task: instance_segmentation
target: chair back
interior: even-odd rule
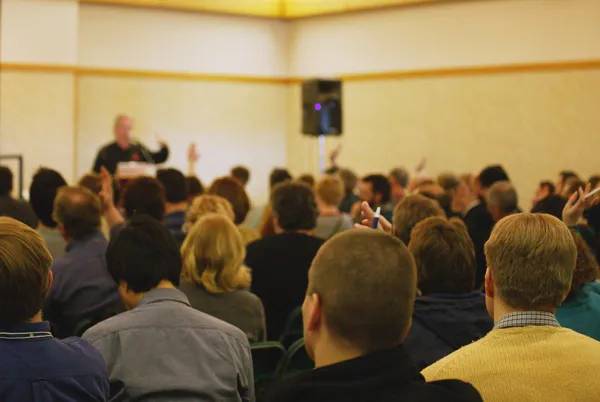
[[[295,342],[299,339],[303,338],[304,334],[303,331],[302,308],[301,306],[296,308],[291,312],[286,321],[283,332],[280,338],[280,343],[287,349]]]
[[[253,362],[255,383],[274,379],[277,373],[277,370],[285,353],[284,347],[278,342],[261,342],[257,343],[251,344],[251,351]]]
[[[314,363],[309,357],[304,344],[304,338],[301,338],[292,344],[287,351],[278,370],[278,375],[282,377],[287,377],[296,374],[314,369]]]

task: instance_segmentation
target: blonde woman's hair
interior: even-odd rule
[[[184,232],[190,232],[195,223],[202,217],[205,215],[213,213],[221,214],[229,218],[233,221],[234,219],[234,213],[230,202],[224,198],[214,195],[202,195],[195,198],[186,215],[186,219],[183,228]]]
[[[238,289],[246,289],[250,287],[251,278],[249,269],[243,265],[246,254],[245,244],[239,231],[230,217],[217,213],[211,213],[200,218],[194,225],[185,240],[182,247],[183,271],[183,279],[190,283],[203,286],[208,291],[212,293],[221,293],[228,292]]]

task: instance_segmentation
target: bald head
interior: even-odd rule
[[[488,189],[487,200],[488,208],[495,221],[498,221],[504,217],[516,212],[518,208],[518,199],[516,190],[510,182],[506,181],[497,181]]]
[[[360,351],[367,353],[393,347],[400,343],[410,327],[416,290],[416,269],[413,257],[403,243],[394,237],[378,231],[366,230],[351,230],[335,236],[324,245],[315,258],[309,273],[308,297],[317,294],[321,301],[323,321],[331,337]]]
[[[100,226],[102,212],[100,199],[92,192],[86,188],[78,186],[69,186],[60,189],[55,200],[53,215],[54,220],[61,226],[66,237],[77,240],[84,238],[98,230]]]

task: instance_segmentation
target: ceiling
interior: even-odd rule
[[[129,6],[146,7],[220,13],[234,14],[285,19],[292,19],[327,14],[340,13],[402,5],[445,1],[449,0],[79,0],[85,3],[107,4]]]

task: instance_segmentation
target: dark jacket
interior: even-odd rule
[[[471,385],[458,380],[447,380],[428,383],[414,366],[403,346],[378,352],[340,363],[320,368],[294,376],[277,385],[266,398],[266,402],[417,402],[473,402],[482,400],[477,390]]]
[[[490,213],[488,212],[487,207],[484,203],[480,203],[467,212],[463,219],[474,246],[477,266],[476,281],[476,289],[480,289],[483,284],[487,267],[484,251],[484,246],[489,238],[494,225],[493,219]]]
[[[24,201],[15,199],[9,196],[0,196],[0,216],[10,217],[27,225],[34,229],[38,227],[38,219],[30,204]]]
[[[113,142],[103,147],[98,153],[94,162],[93,171],[100,172],[100,168],[104,166],[112,176],[115,174],[118,163],[123,162],[138,161],[158,164],[163,163],[168,159],[169,153],[169,149],[166,147],[161,148],[158,152],[152,153],[144,146],[140,144],[133,144],[124,150],[115,142]]]
[[[303,303],[308,285],[308,271],[314,257],[324,241],[315,237],[300,233],[283,233],[266,237],[251,243],[247,247],[246,265],[252,269],[252,284],[250,290],[260,298],[264,306],[266,318],[268,339],[278,340],[282,333],[289,314]]]
[[[442,294],[417,297],[415,304],[412,326],[404,344],[413,361],[419,369],[425,368],[453,352],[485,336],[493,327],[493,321],[486,310],[484,294],[477,292],[460,295]]]

